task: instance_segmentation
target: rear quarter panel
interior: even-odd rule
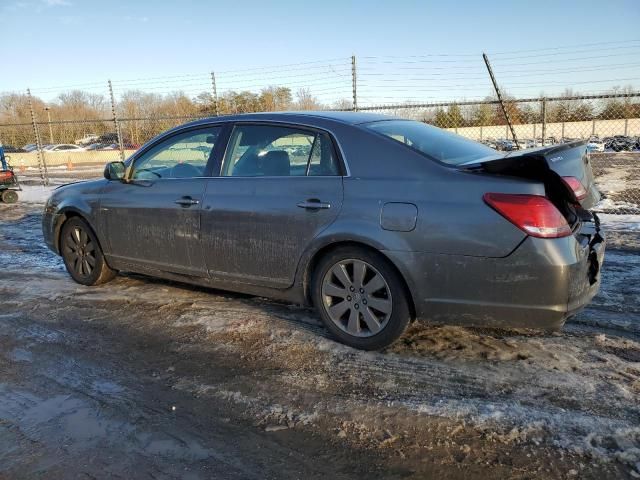
[[[354,236],[364,238],[386,250],[398,250],[487,257],[504,257],[514,250],[527,235],[485,204],[482,198],[484,193],[491,192],[544,194],[544,185],[527,180],[466,172],[440,164],[391,139],[375,134],[357,126],[346,126],[336,132],[351,173],[344,179],[344,199],[343,208],[338,218],[322,235],[335,237]],[[417,207],[416,227],[410,231],[384,230],[381,226],[381,212],[384,205],[389,202],[410,203]]]

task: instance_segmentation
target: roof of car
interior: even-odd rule
[[[233,121],[244,120],[242,121],[253,120],[272,120],[298,122],[307,122],[314,119],[324,119],[346,124],[356,125],[357,124],[394,119],[394,117],[380,114],[361,112],[333,111],[286,111],[282,112],[266,112],[252,113],[233,115],[227,115],[219,117],[212,117],[192,122],[192,124],[207,123],[213,120]]]

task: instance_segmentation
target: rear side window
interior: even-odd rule
[[[367,128],[380,133],[394,140],[404,144],[440,162],[452,165],[459,165],[496,154],[496,151],[486,146],[452,133],[420,122],[405,120],[391,120],[368,123],[363,126]]]
[[[331,140],[327,134],[289,127],[268,125],[241,125],[234,128],[226,153],[222,172],[222,176],[241,176],[250,177],[339,175],[339,169]]]

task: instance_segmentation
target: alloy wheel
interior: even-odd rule
[[[96,257],[95,244],[83,228],[76,226],[70,230],[68,234],[64,239],[65,256],[70,267],[80,276],[86,276],[91,275],[96,265]]]
[[[375,335],[384,329],[390,318],[393,310],[393,304],[390,287],[382,274],[367,262],[357,259],[345,259],[336,263],[327,271],[322,280],[322,294],[323,306],[331,321],[342,330],[350,335],[360,337],[369,337]]]

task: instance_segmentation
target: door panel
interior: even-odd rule
[[[102,227],[107,239],[108,255],[126,263],[193,275],[207,276],[200,240],[200,212],[208,177],[204,177],[219,156],[225,143],[222,126],[187,127],[160,139],[136,155],[130,168],[128,182],[113,181],[108,183],[104,190],[100,207]]]
[[[155,181],[135,181],[131,183],[109,182],[103,192],[101,203],[101,215],[103,219],[103,228],[107,238],[109,255],[131,264],[138,264],[153,268],[165,269],[181,273],[207,276],[199,239],[200,219],[200,208],[206,186],[207,178],[189,178],[187,179],[159,179]]]
[[[298,261],[310,241],[335,220],[342,206],[342,177],[336,176],[319,177],[302,176],[298,177],[221,177],[209,179],[201,213],[201,225],[203,253],[210,276],[214,279],[230,281],[239,281],[256,285],[284,288],[293,284]],[[298,205],[304,202],[310,203],[307,208]],[[315,208],[314,200],[323,204]]]

